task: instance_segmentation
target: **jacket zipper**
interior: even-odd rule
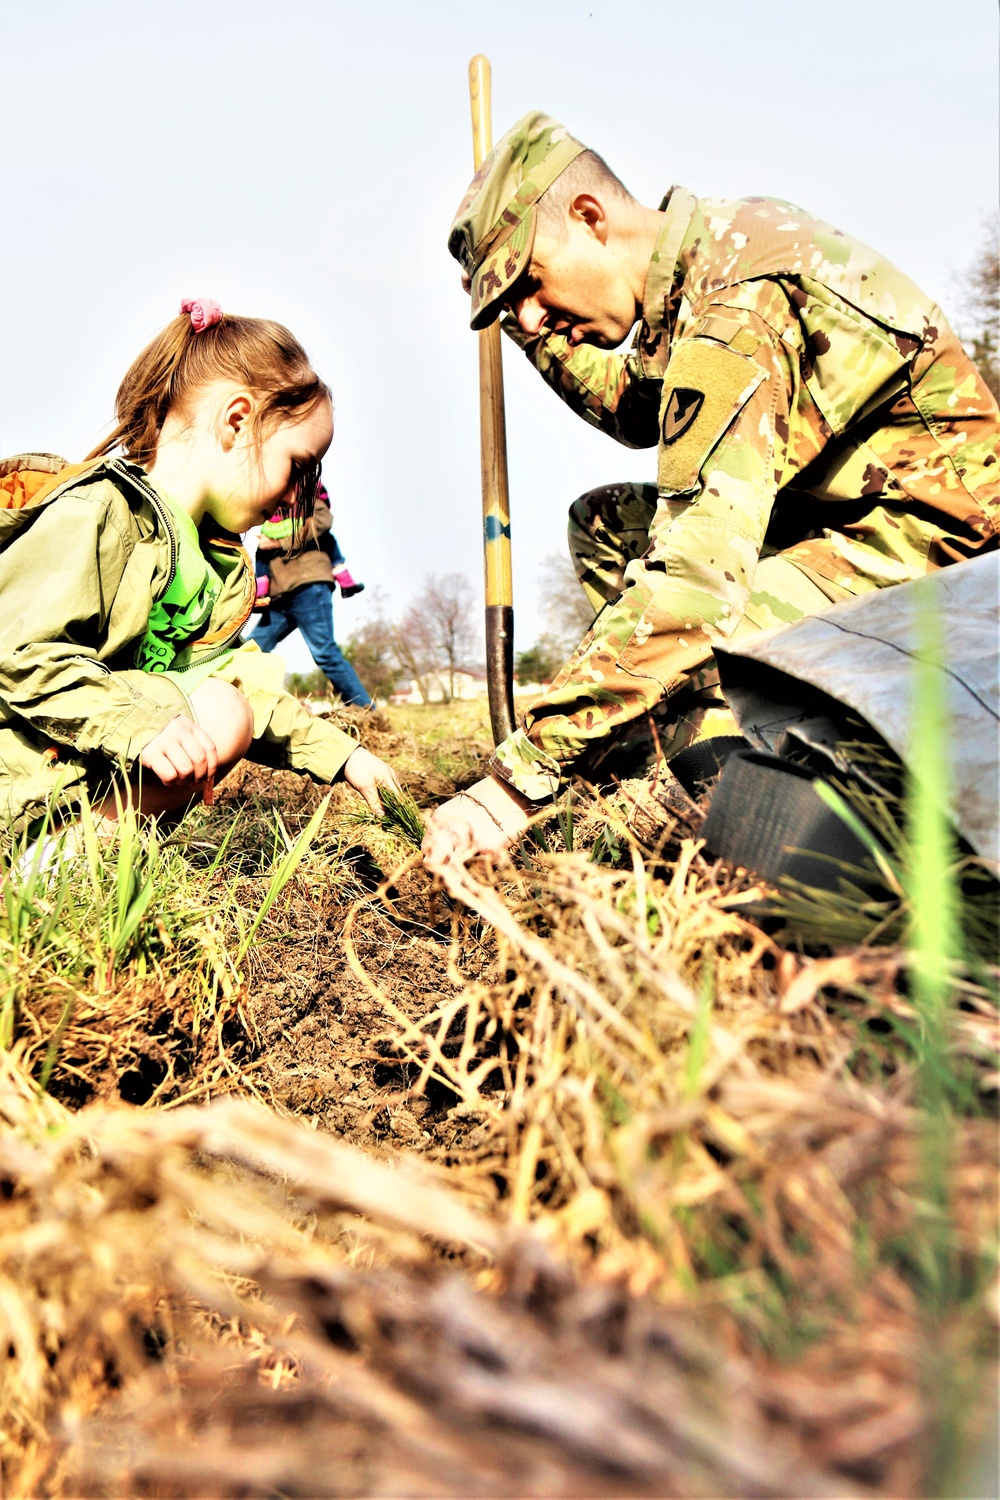
[[[232,649],[235,642],[239,637],[242,627],[239,628],[225,643],[198,657],[197,661],[191,663],[192,667],[196,666],[201,667],[204,663],[211,661]]]
[[[167,584],[168,589],[176,573],[177,555],[177,543],[172,520],[166,507],[154,489],[138,476],[130,473],[121,460],[116,459],[108,461],[108,467],[117,473],[149,500],[162,523],[167,534],[170,548],[170,569]]]

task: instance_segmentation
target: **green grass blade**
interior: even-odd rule
[[[103,863],[102,848],[97,834],[95,821],[88,797],[84,794],[81,798],[79,809],[79,818],[84,852],[94,891],[100,890],[100,873]]]
[[[221,865],[228,851],[241,820],[241,814],[236,812],[216,854],[206,872],[206,880],[210,880],[215,874]]]
[[[292,877],[308,850],[325,817],[331,798],[328,793],[281,862],[272,878],[260,908],[241,943],[236,958],[237,964],[244,958],[260,926],[274,902]]]
[[[574,841],[574,815],[573,794],[571,790],[567,795],[565,804],[557,809],[557,821],[567,852],[573,853]]]
[[[843,822],[863,845],[874,861],[879,872],[890,889],[897,895],[903,895],[902,874],[889,859],[885,850],[872,832],[858,816],[835,787],[821,778],[813,780],[814,790],[827,807]]]
[[[122,954],[130,944],[149,906],[155,892],[154,881],[150,873],[138,893],[131,902],[117,930],[117,955]]]
[[[685,1091],[689,1099],[697,1095],[704,1065],[707,1057],[715,994],[715,976],[714,965],[706,959],[703,970],[695,1019],[690,1032],[685,1069]]]

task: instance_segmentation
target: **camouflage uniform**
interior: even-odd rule
[[[554,391],[586,420],[630,447],[658,446],[656,486],[609,486],[581,498],[571,512],[571,546],[581,581],[600,612],[592,630],[518,730],[498,748],[491,768],[531,799],[540,800],[609,733],[645,714],[666,694],[713,695],[712,643],[816,613],[845,597],[907,580],[996,544],[1000,415],[995,401],[936,305],[891,265],[865,246],[786,203],[768,199],[700,200],[675,187],[661,205],[664,216],[647,275],[642,320],[630,354],[610,354],[556,335],[526,336],[511,317],[503,325]],[[503,294],[472,279],[477,324],[488,322]],[[509,179],[518,172],[502,140],[494,154],[493,171]]]

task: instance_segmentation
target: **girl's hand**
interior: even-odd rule
[[[383,811],[378,792],[379,786],[385,786],[401,794],[402,789],[391,767],[367,750],[359,746],[349,757],[343,769],[345,780],[360,793],[373,813],[379,816]]]
[[[188,783],[200,784],[215,776],[218,766],[218,756],[215,742],[207,732],[187,716],[179,715],[145,745],[139,755],[140,764],[152,772],[166,786]]]

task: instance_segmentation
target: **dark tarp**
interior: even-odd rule
[[[951,726],[949,774],[941,792],[954,826],[979,856],[996,863],[1000,857],[998,802],[1000,795],[1000,554],[995,553],[937,571],[920,580],[878,590],[786,627],[715,648],[724,690],[746,738],[759,748],[775,752],[788,748],[787,736],[828,750],[837,759],[836,742],[844,738],[843,704],[873,726],[904,764],[910,763],[913,732],[913,699],[920,612],[926,610],[938,614],[945,658],[933,667],[940,673]]]

